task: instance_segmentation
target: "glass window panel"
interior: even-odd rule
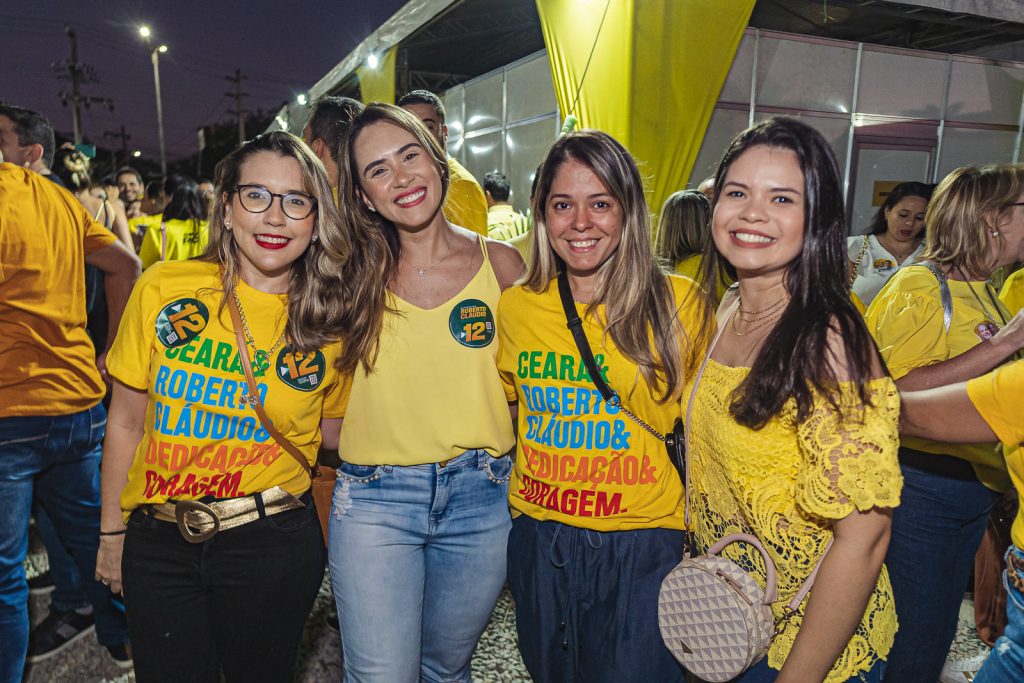
[[[511,200],[515,209],[525,214],[529,208],[530,193],[533,177],[537,167],[543,160],[548,150],[557,137],[560,127],[556,116],[507,129],[505,141],[506,149],[506,172],[510,179],[512,190]]]
[[[500,71],[492,75],[476,81],[465,86],[465,111],[466,119],[464,123],[466,132],[476,131],[501,125],[503,113],[502,102],[502,85],[503,75]]]
[[[947,120],[970,122],[1008,124],[1017,127],[1024,88],[1024,69],[954,60],[951,74],[949,98],[946,116]]]
[[[848,144],[850,123],[848,119],[807,115],[797,112],[785,114],[788,116],[799,119],[813,127],[821,133],[830,145],[837,160],[840,173],[844,172]],[[758,122],[777,115],[773,113],[755,112],[755,121]]]
[[[1016,132],[958,128],[947,125],[944,129],[940,156],[938,161],[939,179],[958,167],[970,165],[981,165],[993,163],[1007,163],[1012,161],[1014,147],[1016,139]]]
[[[750,96],[750,88],[755,41],[754,35],[745,35],[742,39],[719,97],[720,101],[740,103],[749,102]]]
[[[945,78],[946,60],[878,52],[865,50],[862,57],[861,76],[857,110],[862,113],[932,119],[940,119]]]
[[[461,86],[456,86],[445,93],[443,100],[446,112],[446,123],[449,135],[448,139],[447,150],[450,155],[462,162],[464,158],[462,153],[464,128],[463,121],[463,103],[465,99],[465,89]]]
[[[534,59],[508,70],[506,74],[507,83],[506,120],[510,123],[545,114],[557,112],[557,104],[547,54],[543,54]]]
[[[482,186],[483,177],[488,173],[495,170],[502,170],[502,135],[500,131],[480,135],[466,137],[463,143],[464,165]]]
[[[757,105],[846,113],[850,111],[856,63],[856,50],[844,47],[784,39],[762,37],[759,41],[757,99]]]
[[[730,109],[716,108],[713,112],[696,161],[690,176],[688,186],[695,189],[701,181],[714,174],[726,150],[734,137],[740,132],[748,127],[749,115],[747,111]]]

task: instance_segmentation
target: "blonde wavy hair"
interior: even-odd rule
[[[371,103],[352,120],[340,143],[338,158],[339,174],[338,194],[339,210],[343,223],[351,232],[352,255],[346,280],[347,291],[353,302],[353,316],[348,336],[345,362],[338,367],[343,372],[350,372],[360,363],[366,373],[372,371],[379,349],[379,342],[385,314],[394,312],[388,302],[388,288],[396,274],[401,253],[401,244],[396,226],[378,213],[368,209],[361,193],[361,173],[356,161],[354,148],[361,134],[370,126],[377,123],[391,124],[408,131],[431,158],[439,173],[442,190],[440,212],[449,187],[449,169],[445,151],[417,117],[401,108],[389,104]]]
[[[288,319],[285,332],[289,343],[298,351],[311,352],[339,339],[344,341],[352,312],[349,299],[338,294],[343,291],[343,278],[351,247],[349,235],[343,227],[332,197],[332,191],[323,164],[300,139],[287,132],[276,131],[260,135],[240,146],[218,164],[215,174],[215,204],[209,220],[209,240],[206,250],[198,260],[220,264],[223,290],[228,293],[239,279],[239,252],[231,231],[224,224],[225,208],[234,195],[243,164],[256,154],[267,153],[297,160],[303,180],[303,190],[316,200],[314,212],[316,241],[312,241],[301,257],[292,264],[289,275],[288,294]],[[343,357],[348,351],[347,345],[343,350]]]
[[[637,366],[647,385],[660,402],[678,398],[684,383],[684,372],[693,366],[695,345],[687,336],[679,320],[679,311],[685,303],[674,301],[673,290],[652,249],[651,242],[652,224],[645,197],[642,180],[633,157],[619,142],[605,133],[593,130],[583,130],[562,137],[553,144],[540,170],[532,208],[535,219],[529,268],[522,283],[526,290],[537,293],[546,292],[564,264],[552,248],[546,225],[546,210],[554,178],[563,164],[572,159],[589,167],[622,209],[622,231],[619,246],[599,268],[596,292],[585,313],[600,323],[619,351]],[[598,311],[603,304],[605,313],[603,321]]]
[[[963,167],[955,169],[937,185],[928,204],[925,217],[927,229],[923,259],[961,269],[973,276],[988,276],[994,268],[990,251],[991,233],[1024,192],[1024,164],[1001,164],[979,167]],[[1002,236],[994,237],[1003,246]]]

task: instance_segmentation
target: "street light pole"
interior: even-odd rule
[[[162,44],[155,46],[151,38],[152,33],[148,26],[141,26],[138,33],[145,39],[150,51],[153,70],[156,101],[161,173],[161,180],[166,179],[167,172],[166,167],[166,160],[161,91],[159,75],[159,54],[167,52],[167,46]]]
[[[156,101],[160,158],[161,178],[165,179],[167,174],[166,164],[165,147],[161,92],[159,74],[159,61],[158,56],[161,51],[167,51],[165,46],[154,47],[151,51],[156,97]]]

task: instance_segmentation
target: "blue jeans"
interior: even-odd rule
[[[28,589],[23,565],[27,550],[28,527],[34,498],[45,508],[61,542],[74,560],[96,615],[97,637],[103,645],[115,645],[128,641],[126,622],[113,602],[110,590],[94,579],[100,516],[99,465],[106,418],[102,405],[68,416],[0,417],[0,499],[3,503],[3,512],[0,516],[0,683],[21,681],[29,629],[27,607]]]
[[[893,512],[892,534],[885,561],[891,581],[899,628],[887,660],[886,680],[892,683],[934,683],[939,677],[955,633],[959,609],[990,512],[999,495],[975,480],[961,479],[935,474],[901,464],[904,480],[901,503]]]
[[[506,542],[511,523],[507,497],[512,463],[507,456],[495,459],[482,450],[470,450],[446,463],[411,466],[361,466],[342,462],[335,487],[329,529],[330,572],[341,629],[345,680],[349,683],[414,683],[418,681],[469,681],[471,658],[479,638],[485,628],[505,580]]]
[[[49,566],[49,572],[54,584],[50,606],[53,611],[66,612],[86,607],[90,604],[73,559],[65,549],[44,507],[38,503],[33,506],[33,514],[36,530],[46,550]]]
[[[1008,624],[1002,636],[998,638],[990,655],[977,675],[974,679],[975,683],[1024,683],[1024,592],[1016,588],[1014,582],[1010,581],[1012,571],[1019,579],[1024,580],[1024,572],[1017,571],[1009,562],[1010,555],[1014,556],[1024,563],[1024,550],[1012,545],[1007,552],[1007,562],[1008,566],[1003,579],[1007,592],[1007,610]]]
[[[772,683],[777,677],[780,672],[769,667],[766,656],[732,683]],[[886,670],[886,661],[877,661],[871,669],[847,679],[847,683],[880,683]]]
[[[516,603],[516,621],[520,652],[531,677],[539,683],[582,681],[589,683],[655,682],[660,683],[683,683],[684,671],[663,644],[658,624],[657,600],[663,578],[682,560],[684,535],[681,531],[655,528],[624,531],[600,532],[520,515],[514,520],[509,539],[509,586]]]

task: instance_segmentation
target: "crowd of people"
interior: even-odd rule
[[[1024,417],[1016,403],[1024,390],[1024,276],[1024,165],[958,168],[936,185],[908,181],[892,187],[864,235],[849,237],[842,178],[829,143],[810,126],[786,117],[768,118],[736,136],[709,180],[668,197],[655,227],[637,162],[615,138],[595,129],[563,133],[539,161],[527,215],[513,210],[508,176],[488,172],[482,185],[448,153],[444,104],[434,93],[413,90],[391,105],[330,96],[315,102],[301,137],[275,130],[243,143],[218,165],[212,182],[173,174],[152,188],[134,168],[121,168],[105,183],[90,178],[89,159],[72,145],[58,149],[45,117],[13,105],[0,105],[0,425],[0,489],[10,502],[0,533],[0,682],[20,681],[25,663],[46,659],[88,631],[142,682],[291,681],[304,626],[327,569],[336,609],[346,682],[471,681],[471,658],[504,585],[514,598],[519,652],[535,681],[687,681],[659,628],[659,589],[673,567],[738,534],[721,552],[761,586],[777,581],[770,644],[734,681],[936,682],[978,557],[989,551],[1006,579],[984,590],[1007,595],[996,646],[974,681],[1024,681],[1024,517],[1016,516],[1009,550],[981,547],[994,513],[1024,487]],[[53,597],[47,619],[29,630],[25,573],[30,523],[47,548]],[[329,505],[316,504],[326,462],[337,465]],[[665,446],[685,433],[685,463]]]

